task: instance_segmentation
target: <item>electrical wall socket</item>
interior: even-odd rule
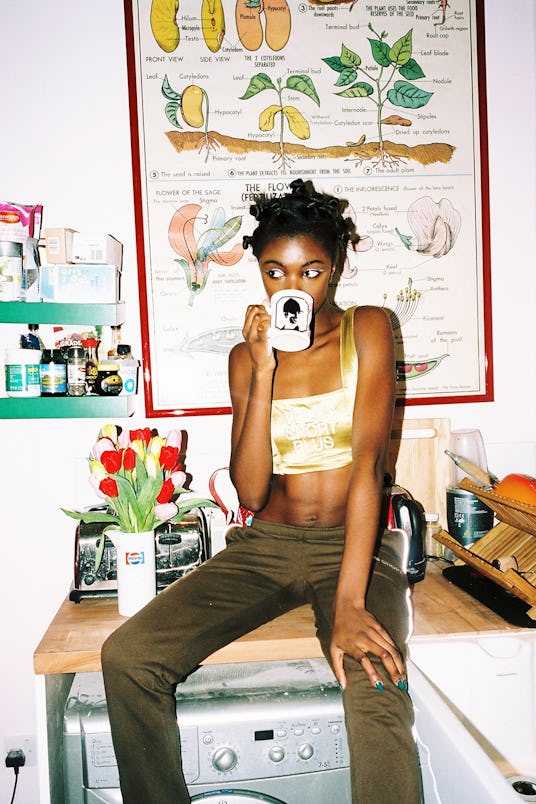
[[[4,738],[4,758],[12,750],[22,750],[25,757],[25,766],[35,766],[37,763],[37,758],[36,735],[18,735],[16,736],[9,736]]]

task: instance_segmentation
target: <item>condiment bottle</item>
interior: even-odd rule
[[[82,396],[86,394],[86,384],[85,380],[86,372],[86,361],[85,350],[81,347],[70,347],[68,350],[67,367],[67,381],[68,387],[67,392],[69,396]]]
[[[92,393],[94,391],[94,387],[98,372],[98,352],[99,340],[92,338],[88,338],[82,342],[86,352],[86,356],[85,379],[88,393]]]
[[[131,348],[129,344],[119,344],[117,347],[117,360],[119,367],[119,374],[123,382],[122,395],[132,395],[137,393],[139,362],[131,355]]]
[[[442,557],[444,554],[444,546],[439,542],[435,538],[441,530],[441,526],[439,522],[439,517],[438,513],[432,512],[425,512],[425,519],[426,526],[425,535],[425,553],[427,557]]]
[[[67,364],[65,359],[59,349],[43,349],[40,367],[41,396],[65,396],[67,392]]]

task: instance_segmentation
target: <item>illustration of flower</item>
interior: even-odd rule
[[[165,522],[180,522],[186,513],[199,506],[218,507],[212,500],[194,497],[184,486],[186,476],[180,465],[181,433],[172,429],[166,438],[159,436],[156,430],[145,428],[127,431],[109,423],[101,429],[89,455],[90,482],[99,497],[107,502],[107,510],[78,511],[62,510],[69,516],[87,523],[101,522],[107,529],[130,533],[150,531]],[[96,568],[100,564],[105,539],[101,538],[96,557]]]
[[[223,266],[233,266],[243,257],[243,244],[237,243],[230,251],[219,251],[239,230],[242,222],[242,216],[236,216],[225,221],[225,213],[222,207],[215,210],[209,227],[196,237],[195,229],[196,221],[204,220],[198,216],[202,208],[196,204],[188,204],[178,209],[171,219],[168,232],[168,239],[173,250],[180,255],[176,261],[183,267],[190,295],[189,306],[193,304],[194,297],[203,290],[207,283],[209,272],[209,263],[213,262]]]
[[[370,236],[366,235],[364,236],[360,236],[359,240],[353,248],[353,251],[358,252],[364,252],[370,250],[374,244],[373,240]],[[357,266],[351,266],[348,256],[347,256],[341,272],[341,278],[352,278],[357,274],[358,270]]]
[[[425,255],[430,255],[436,258],[443,256],[451,250],[455,243],[461,227],[461,215],[452,205],[450,201],[444,198],[438,203],[434,202],[430,197],[423,197],[412,203],[407,214],[409,225],[413,231],[413,235],[404,235],[396,228],[395,230],[406,248]]]

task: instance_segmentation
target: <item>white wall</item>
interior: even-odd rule
[[[0,58],[0,97],[3,105],[0,132],[0,199],[44,204],[46,225],[110,231],[124,243],[123,293],[128,309],[123,338],[140,350],[123,10],[120,0],[93,0],[89,4],[62,0],[3,0]],[[502,0],[486,0],[495,397],[493,403],[413,407],[410,416],[448,416],[454,427],[479,426],[485,438],[490,466],[498,474],[520,470],[536,475],[536,451],[534,331],[536,273],[534,269],[536,202],[534,138],[535,126],[535,8],[532,0],[510,0],[507,14]],[[0,421],[1,467],[0,543],[4,558],[0,565],[0,593],[2,620],[2,662],[0,676],[0,797],[6,801],[14,776],[4,768],[3,753],[4,736],[35,734],[32,652],[68,590],[72,576],[73,524],[58,510],[86,494],[86,466],[83,458],[102,421],[88,420]],[[204,491],[209,472],[226,461],[229,432],[229,417],[204,417],[154,422],[164,434],[173,423],[189,431],[189,467],[197,488]],[[16,804],[34,804],[38,801],[36,769],[25,768],[20,775]],[[142,399],[133,422],[145,422]]]

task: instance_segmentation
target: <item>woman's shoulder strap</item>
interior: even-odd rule
[[[357,380],[357,353],[355,344],[354,329],[354,314],[357,307],[353,306],[344,311],[340,327],[340,349],[341,371],[342,380],[344,388],[355,388]]]

